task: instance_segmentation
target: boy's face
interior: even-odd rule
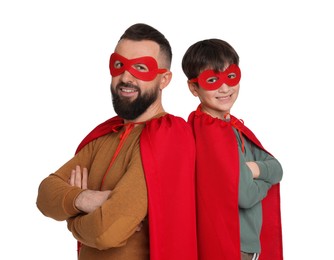
[[[238,96],[240,87],[239,81],[235,86],[230,86],[223,82],[217,89],[213,90],[208,90],[204,88],[198,83],[199,87],[194,83],[188,80],[188,86],[193,95],[199,98],[202,105],[202,110],[207,113],[214,117],[217,117],[223,119],[225,114],[229,113]]]

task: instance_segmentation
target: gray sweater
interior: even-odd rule
[[[278,160],[261,149],[254,144],[244,136],[240,137],[238,131],[234,129],[237,137],[238,143],[240,166],[239,193],[239,206],[240,228],[241,251],[252,253],[260,253],[261,249],[260,242],[260,234],[262,223],[262,206],[261,202],[266,196],[268,191],[272,185],[281,181],[283,175],[283,171],[281,165]],[[260,177],[253,179],[251,171],[245,163],[249,161],[255,161],[260,169]],[[242,138],[244,143],[244,153],[242,150]]]

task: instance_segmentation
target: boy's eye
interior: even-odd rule
[[[206,80],[207,82],[208,83],[214,83],[219,79],[216,77],[210,77]]]
[[[233,79],[236,78],[236,73],[229,73],[228,76],[229,79]]]

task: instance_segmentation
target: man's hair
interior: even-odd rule
[[[220,71],[224,69],[227,65],[234,64],[239,65],[239,57],[237,53],[231,45],[225,41],[218,39],[207,39],[197,42],[190,46],[184,55],[182,61],[182,67],[183,71],[189,80],[190,79],[197,78],[200,73],[204,70],[209,68],[216,71]]]
[[[163,34],[156,29],[146,24],[142,23],[138,23],[129,27],[123,34],[120,38],[120,40],[125,39],[137,41],[146,40],[150,40],[156,42],[159,46],[160,47],[160,51],[166,56],[166,60],[168,68],[170,68],[172,59],[172,52],[170,44]]]

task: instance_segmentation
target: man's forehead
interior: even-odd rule
[[[119,54],[128,59],[133,59],[148,56],[158,59],[159,51],[159,46],[156,42],[148,40],[135,41],[133,40],[123,39],[118,42],[118,43],[115,49],[115,52]]]

